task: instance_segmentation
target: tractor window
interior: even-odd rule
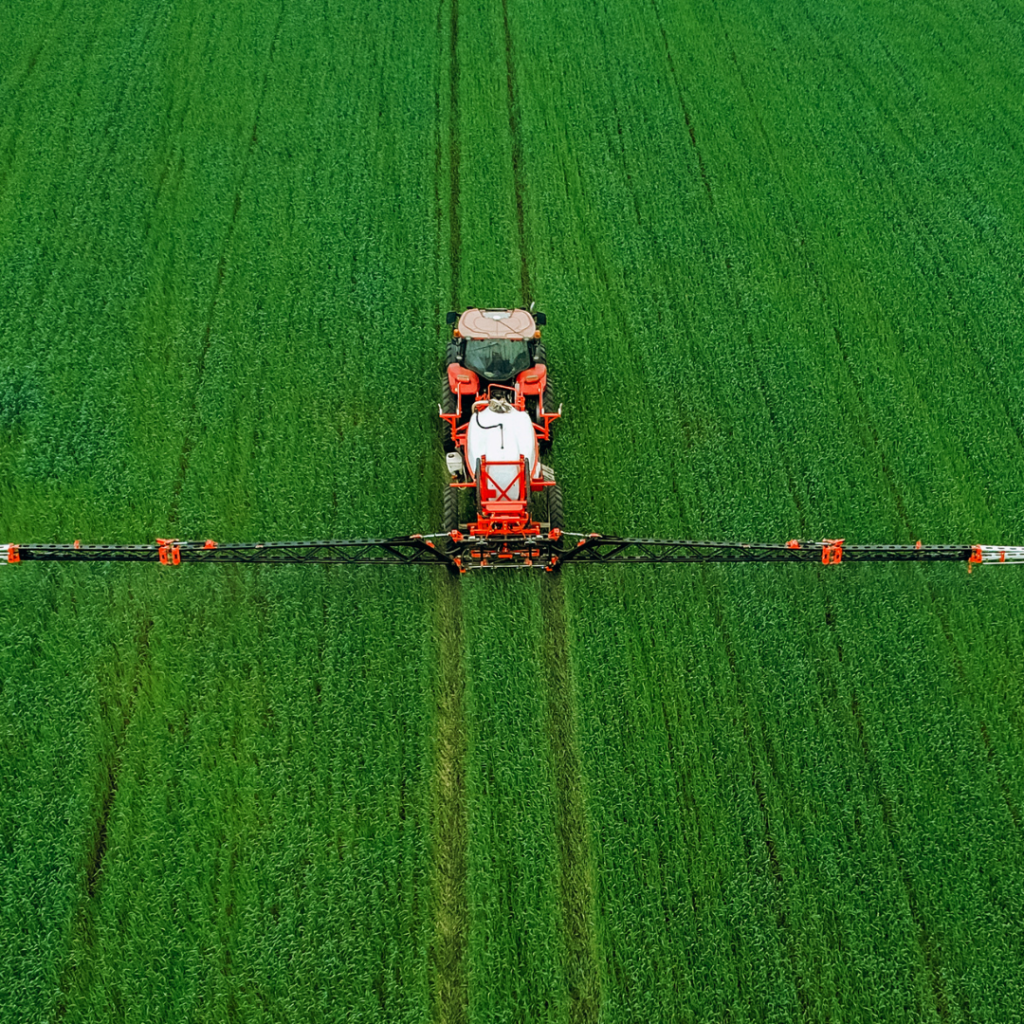
[[[463,366],[474,371],[487,380],[493,382],[508,380],[531,365],[528,345],[525,340],[495,339],[485,339],[481,340],[467,339]]]

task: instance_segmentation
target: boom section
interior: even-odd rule
[[[577,540],[576,545],[563,551],[560,556],[560,564],[581,563],[601,564],[758,562],[771,563],[817,562],[828,565],[843,562],[922,561],[1017,561],[1013,554],[1024,550],[1017,548],[986,548],[968,545],[845,545],[843,541],[791,541],[786,544],[771,544],[618,537],[593,534],[582,535],[565,533],[564,538]],[[990,551],[997,553],[995,558],[988,555]],[[1003,552],[1006,557],[998,558],[998,552]]]
[[[25,544],[0,546],[0,560],[12,563],[24,561],[89,562],[155,562],[167,565],[189,563],[396,565],[441,564],[454,569],[451,556],[433,542],[447,537],[414,535],[387,539],[347,539],[223,544],[207,541],[158,540],[156,544],[136,545]]]

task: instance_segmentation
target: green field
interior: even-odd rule
[[[0,10],[0,542],[151,543],[157,535],[237,541],[386,536],[439,530],[444,479],[436,407],[448,309],[532,302],[548,313],[548,359],[564,410],[550,459],[564,490],[568,528],[612,534],[769,542],[842,536],[852,543],[1024,543],[1023,5],[992,0],[666,0],[584,4],[558,0],[107,2],[32,0]],[[430,567],[52,565],[0,566],[0,1020],[35,1022],[412,1021],[416,1022],[1024,1022],[1024,569],[949,564],[566,567],[562,574],[474,574],[457,581]]]

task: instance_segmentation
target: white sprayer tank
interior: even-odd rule
[[[468,427],[466,447],[470,471],[475,474],[478,459],[486,458],[488,462],[517,462],[521,455],[528,459],[531,478],[540,479],[542,472],[535,432],[529,415],[503,402],[493,402],[472,414]],[[516,466],[495,466],[488,469],[488,476],[501,487],[509,485],[515,478],[518,471]],[[508,499],[521,500],[529,496],[518,494],[519,488],[517,484],[508,491]]]

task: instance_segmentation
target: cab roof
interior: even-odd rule
[[[507,339],[520,340],[533,337],[537,328],[534,318],[529,311],[522,309],[488,309],[470,308],[461,314],[458,324],[458,332],[465,339]]]

